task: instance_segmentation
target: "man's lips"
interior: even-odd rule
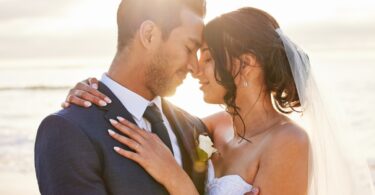
[[[202,90],[205,86],[209,84],[209,82],[207,81],[200,81],[199,84],[201,85],[200,89]]]

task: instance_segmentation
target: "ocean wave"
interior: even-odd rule
[[[3,70],[23,70],[21,71],[28,70],[39,70],[37,69],[44,70],[49,70],[70,69],[86,69],[97,68],[101,68],[101,66],[97,65],[90,65],[86,64],[76,65],[35,65],[31,64],[29,65],[0,65],[0,69]]]
[[[56,86],[40,85],[37,85],[33,86],[14,86],[4,87],[0,87],[0,92],[5,91],[39,91],[43,91],[60,90],[66,90],[72,88],[72,86]]]

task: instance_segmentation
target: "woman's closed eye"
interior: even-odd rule
[[[204,61],[204,63],[209,63],[213,60],[212,59],[210,56],[208,59],[207,57]]]

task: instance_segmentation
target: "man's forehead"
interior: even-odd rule
[[[193,37],[189,37],[189,41],[193,42],[196,48],[200,48],[202,45],[202,39],[198,37],[197,38]]]
[[[202,41],[202,33],[204,25],[203,18],[194,12],[188,9],[183,9],[180,14],[182,26],[183,26],[189,29],[190,32],[191,30],[191,34],[194,34],[194,39],[199,41],[200,45]]]
[[[182,22],[189,22],[195,24],[203,25],[204,21],[203,22],[203,17],[199,15],[190,9],[186,8],[183,8],[180,13],[180,16],[182,20]]]

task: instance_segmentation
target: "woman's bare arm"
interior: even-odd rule
[[[281,195],[303,195],[307,194],[308,180],[308,163],[309,143],[307,134],[302,130],[298,128],[294,128],[290,129],[287,129],[277,132],[270,145],[262,155],[260,162],[259,169],[254,181],[253,185],[259,187],[262,195],[272,195],[276,194]]]

